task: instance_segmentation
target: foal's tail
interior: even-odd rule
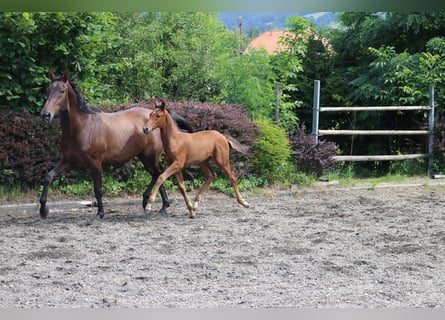
[[[238,152],[239,152],[242,154],[246,154],[249,148],[248,146],[242,144],[234,138],[230,136],[226,135],[224,135],[230,146],[232,148]]]

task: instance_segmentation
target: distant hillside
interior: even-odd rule
[[[312,21],[317,29],[327,26],[334,26],[337,15],[335,12],[222,12],[217,14],[217,17],[225,24],[228,29],[233,30],[238,29],[238,19],[241,15],[243,23],[243,30],[247,31],[251,29],[261,32],[269,30],[281,30],[285,28],[286,24],[286,18],[294,16],[300,16]]]

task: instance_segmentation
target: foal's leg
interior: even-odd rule
[[[151,173],[151,178],[152,176],[150,183],[147,188],[143,194],[143,201],[142,205],[145,212],[147,206],[149,197],[156,182],[160,174],[157,174]],[[162,203],[163,203],[162,207],[159,211],[160,214],[166,213],[166,209],[170,206],[170,202],[169,200],[163,184],[162,184],[159,189],[160,195],[161,193]]]
[[[202,196],[207,189],[210,184],[215,180],[216,176],[215,172],[211,169],[210,164],[210,159],[207,159],[207,160],[200,164],[201,171],[202,171],[205,177],[205,181],[195,198],[194,204],[194,208],[197,209]]]
[[[148,213],[151,211],[152,204],[154,203],[157,194],[166,179],[178,171],[181,167],[176,164],[172,165],[170,165],[163,173],[159,175],[149,196],[148,201],[147,209],[145,209],[145,212]]]
[[[151,176],[151,180],[144,193],[143,194],[143,198],[142,205],[145,212],[147,206],[149,197],[156,182],[159,176],[163,171],[162,165],[159,161],[160,154],[156,153],[152,154],[151,152],[147,154],[140,154],[138,157],[143,164],[145,169],[149,172]],[[163,205],[159,212],[160,213],[165,213],[170,204],[167,194],[163,185],[161,185],[159,189],[161,196]]]
[[[179,170],[179,171],[175,173],[175,178],[178,184],[178,187],[186,203],[188,210],[189,210],[190,218],[194,218],[195,216],[195,212],[194,214],[195,208],[188,197],[183,179],[183,175],[181,170]]]
[[[102,168],[103,167],[99,166],[97,167],[92,169],[92,174],[94,190],[95,195],[98,207],[97,217],[101,218],[105,217],[104,216],[104,209],[102,199],[103,192],[102,187]]]
[[[48,214],[49,214],[49,209],[46,204],[47,200],[47,197],[48,189],[53,180],[56,176],[62,172],[68,171],[71,169],[71,165],[65,162],[64,159],[60,159],[57,163],[53,169],[48,172],[45,176],[43,184],[43,190],[40,199],[40,216],[42,219],[46,219]]]
[[[243,199],[238,188],[238,184],[237,179],[233,174],[229,165],[228,165],[222,169],[224,170],[224,171],[228,177],[234,189],[234,190],[238,203],[245,207],[249,207],[249,206],[248,202]]]
[[[229,159],[229,155],[228,154],[226,155],[220,155],[216,157],[214,159],[216,163],[226,174],[234,189],[234,190],[238,203],[244,206],[245,207],[249,207],[249,203],[244,200],[239,191],[238,186],[237,178],[234,176],[230,167]]]

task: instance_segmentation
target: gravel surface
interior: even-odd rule
[[[95,219],[96,210],[81,203],[52,203],[49,195],[50,212],[47,220],[40,220],[37,204],[0,206],[0,307],[284,307],[445,307],[445,186],[416,184],[383,187],[347,188],[334,185],[307,189],[265,190],[257,194],[242,193],[252,208],[243,208],[232,198],[218,193],[205,196],[195,219],[191,219],[180,195],[171,195],[173,202],[166,215],[142,213],[139,200],[110,200],[105,203],[105,219]]]

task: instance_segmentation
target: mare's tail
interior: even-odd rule
[[[249,148],[248,146],[242,144],[234,138],[230,136],[226,135],[225,136],[225,137],[229,144],[231,148],[232,148],[238,152],[239,152],[242,154],[246,154]]]

